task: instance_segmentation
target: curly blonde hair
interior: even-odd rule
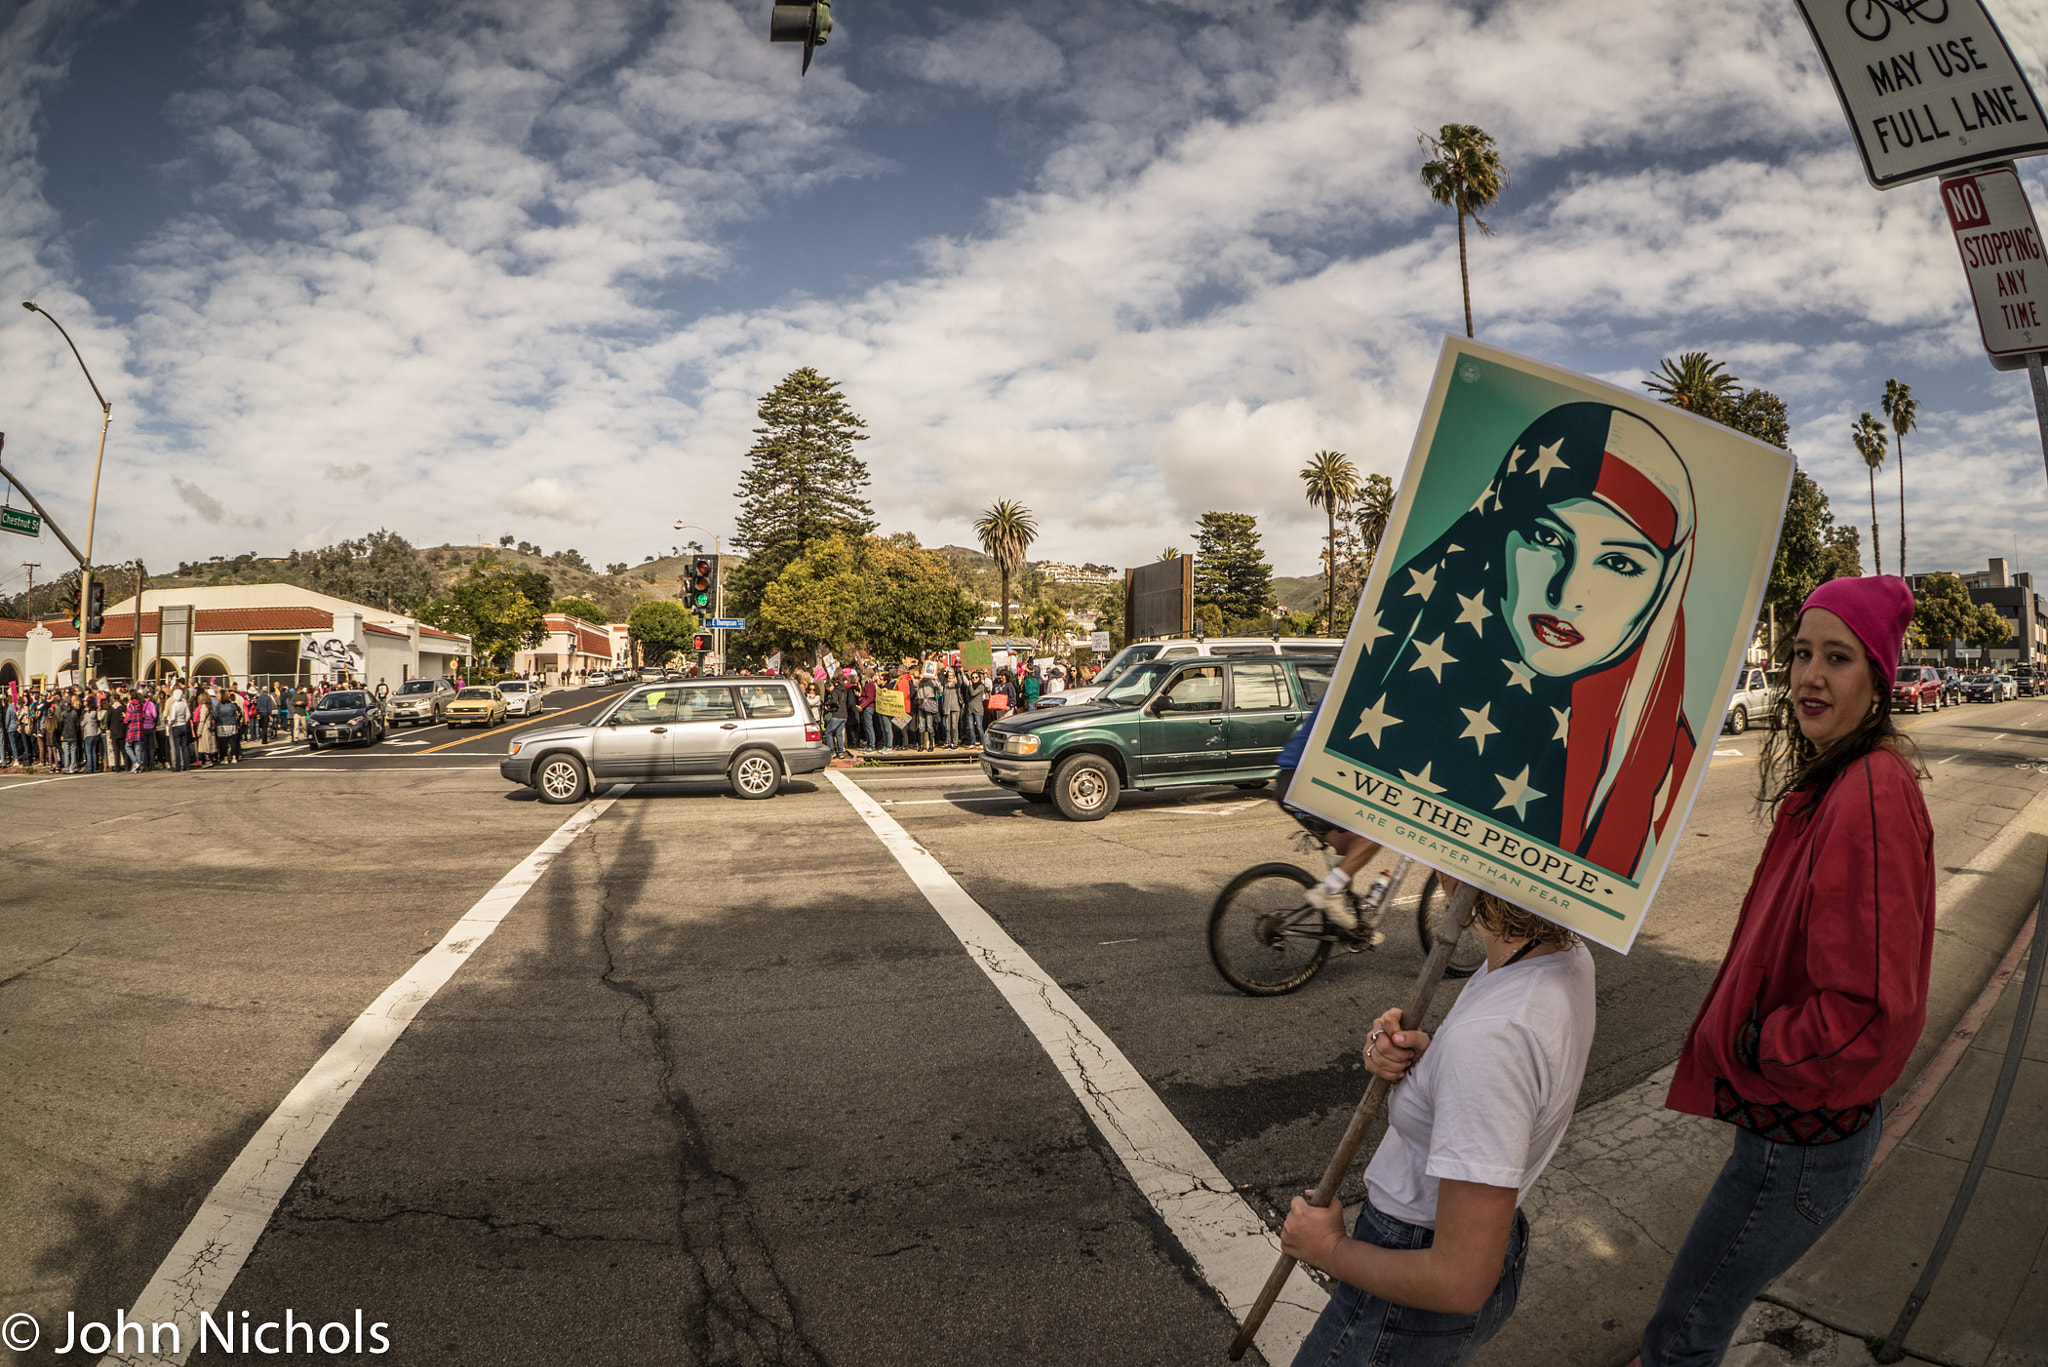
[[[1489,893],[1482,893],[1477,897],[1472,919],[1503,940],[1512,941],[1532,940],[1543,945],[1551,945],[1566,949],[1576,946],[1581,938],[1576,933]]]

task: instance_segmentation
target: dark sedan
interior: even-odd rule
[[[308,716],[308,748],[316,750],[324,745],[373,744],[384,739],[385,727],[382,710],[369,692],[357,690],[335,690],[317,701]]]
[[[1990,674],[1978,674],[1969,676],[1963,684],[1963,694],[1966,700],[1972,702],[1997,702],[2001,700],[2002,686],[1997,675]]]

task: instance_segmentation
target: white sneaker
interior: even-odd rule
[[[1348,896],[1344,892],[1331,892],[1326,885],[1319,883],[1306,891],[1305,898],[1308,905],[1320,911],[1329,923],[1348,934],[1356,930],[1358,921]]]

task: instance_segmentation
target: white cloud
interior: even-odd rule
[[[557,479],[544,477],[531,480],[497,500],[497,506],[505,511],[582,525],[592,525],[602,521],[604,514],[586,495]]]

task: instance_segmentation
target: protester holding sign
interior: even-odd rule
[[[1936,903],[1930,826],[1910,745],[1892,726],[1890,685],[1915,603],[1903,579],[1887,576],[1830,580],[1808,597],[1789,642],[1789,683],[1776,732],[1763,753],[1759,798],[1777,814],[1725,960],[1685,1042],[1666,1104],[1673,1110],[1724,1119],[1737,1127],[1732,1154],[1697,1215],[1645,1332],[1640,1361],[1646,1367],[1719,1363],[1746,1309],[1767,1283],[1794,1264],[1838,1218],[1863,1180],[1879,1140],[1882,1094],[1900,1076],[1925,1023]]]
[[[1381,1015],[1369,1037],[1364,1060],[1376,1076],[1401,1084],[1390,1095],[1387,1132],[1364,1174],[1368,1198],[1349,1239],[1343,1236],[1340,1210],[1295,1199],[1283,1232],[1282,1250],[1341,1283],[1294,1359],[1295,1367],[1384,1364],[1388,1367],[1447,1367],[1467,1360],[1513,1313],[1524,1272],[1529,1228],[1518,1207],[1554,1154],[1576,1105],[1595,1026],[1595,975],[1591,956],[1573,933],[1488,894],[1480,896],[1472,921],[1488,957],[1433,1035],[1403,1028],[1398,1010]]]

